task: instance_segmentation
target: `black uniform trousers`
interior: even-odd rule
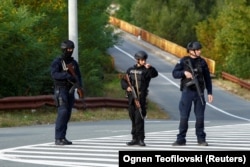
[[[188,128],[188,122],[192,106],[193,103],[194,105],[194,113],[196,118],[196,122],[195,124],[197,140],[199,142],[204,142],[206,137],[206,133],[204,131],[204,120],[205,104],[202,105],[202,103],[198,94],[197,91],[189,89],[190,88],[185,88],[182,90],[182,94],[181,99],[179,104],[180,118],[179,129],[179,133],[177,136],[177,141],[180,143],[186,143],[186,135]],[[204,94],[202,97],[204,102],[205,102],[204,98]]]
[[[129,115],[130,119],[132,123],[132,128],[131,130],[132,138],[138,140],[144,140],[145,138],[145,131],[144,120],[141,116],[140,112],[138,110],[135,105],[134,100],[130,94],[129,96],[129,109],[128,107]],[[146,115],[146,98],[145,96],[141,96],[140,99],[141,111],[144,118]]]
[[[75,99],[74,97],[74,93],[69,94],[69,87],[65,86],[55,87],[55,95],[58,101],[57,112],[58,112],[55,127],[55,139],[65,139],[69,120],[70,120],[71,114]]]

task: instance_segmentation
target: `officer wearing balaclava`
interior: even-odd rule
[[[75,101],[74,92],[75,91],[70,91],[73,85],[77,82],[82,88],[82,81],[81,74],[79,68],[79,66],[77,62],[72,56],[74,49],[74,45],[73,41],[69,40],[65,40],[61,44],[62,55],[58,57],[52,62],[51,67],[51,76],[54,81],[54,95],[55,103],[57,107],[57,116],[55,124],[55,144],[58,145],[68,145],[72,144],[72,142],[66,139],[66,134],[69,120],[70,120],[72,109]],[[71,74],[67,68],[70,63],[72,65],[74,70],[75,76]]]

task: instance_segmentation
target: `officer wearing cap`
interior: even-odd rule
[[[60,57],[58,57],[54,60],[53,61],[51,65],[51,76],[54,81],[54,97],[57,108],[57,118],[55,124],[55,144],[58,145],[68,145],[72,144],[72,142],[66,139],[66,135],[69,119],[70,121],[71,114],[75,99],[74,95],[74,91],[70,91],[74,83],[78,82],[82,88],[82,80],[81,75],[77,61],[72,57],[72,54],[74,49],[74,45],[73,41],[69,40],[68,40],[61,42],[61,47],[62,53]],[[76,75],[77,76],[73,76],[69,71],[67,67],[68,64],[73,64],[73,68]]]
[[[128,83],[125,79],[122,79],[121,82],[122,89],[126,90],[128,96],[129,106],[128,110],[129,112],[129,116],[131,120],[132,124],[132,128],[131,132],[132,136],[132,141],[125,143],[129,146],[134,145],[145,146],[146,144],[144,143],[145,135],[144,123],[144,119],[147,113],[146,108],[146,98],[148,94],[148,89],[151,78],[154,78],[158,76],[158,71],[152,66],[146,62],[148,57],[147,53],[143,51],[139,51],[133,56],[136,60],[136,64],[132,67],[128,68],[126,73],[128,76],[132,86],[136,93],[139,100],[140,105],[141,109],[140,113],[137,108],[136,110],[136,105],[133,97],[131,92],[132,90]]]
[[[194,104],[194,113],[196,118],[196,122],[195,124],[197,140],[198,145],[204,146],[208,146],[208,143],[206,141],[206,134],[204,131],[204,120],[205,104],[206,106],[204,95],[204,89],[208,90],[207,91],[208,97],[208,101],[210,104],[213,100],[212,91],[212,84],[209,69],[207,64],[205,60],[200,56],[201,54],[202,45],[197,41],[188,43],[187,47],[187,51],[189,55],[182,58],[175,66],[172,72],[173,77],[177,79],[181,79],[180,88],[182,93],[181,98],[179,104],[180,117],[179,128],[179,132],[177,135],[177,140],[171,145],[176,146],[186,145],[186,135],[188,128],[188,120],[190,115],[192,104]],[[198,87],[194,83],[195,76],[197,83]],[[191,74],[193,69],[194,74],[195,75]],[[200,91],[200,95],[199,93],[198,89]]]

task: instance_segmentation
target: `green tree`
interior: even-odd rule
[[[40,55],[39,58],[32,61],[27,62],[28,65],[38,67],[36,68],[31,68],[33,78],[30,78],[29,84],[33,87],[28,88],[26,94],[34,95],[41,94],[47,94],[52,93],[53,89],[52,90],[53,83],[50,76],[50,71],[49,67],[50,63],[55,55],[58,55],[59,47],[58,47],[60,42],[65,39],[65,36],[67,36],[67,23],[68,25],[67,16],[67,3],[63,0],[46,0],[40,1],[18,0],[14,0],[13,3],[16,8],[25,6],[29,11],[31,16],[37,15],[37,13],[42,13],[43,17],[37,25],[33,27],[32,32],[22,32],[28,36],[34,36],[38,42],[44,44],[37,49],[35,54]]]
[[[113,28],[109,26],[108,27],[109,16],[107,12],[106,14],[107,7],[111,4],[111,0],[102,1],[98,0],[86,0],[84,1],[79,1],[78,8],[79,14],[78,18],[79,29],[79,33],[80,49],[88,49],[95,48],[99,50],[103,53],[106,52],[106,49],[114,45],[117,41],[117,36],[113,35]]]
[[[43,56],[49,55],[47,56],[50,57],[50,58],[58,52],[59,48],[58,47],[61,41],[65,40],[66,37],[67,39],[68,33],[68,19],[67,15],[68,13],[67,2],[64,1],[66,0],[46,0],[40,1],[20,0],[14,0],[15,6],[20,6],[20,7],[24,6],[28,7],[29,11],[34,15],[38,13],[42,13],[44,17],[44,18],[41,22],[40,20],[39,26],[36,26],[31,35],[35,32],[40,35],[38,40],[44,42],[45,46],[44,50],[46,50],[46,55]]]
[[[222,70],[243,78],[249,78],[250,76],[248,68],[250,64],[249,47],[249,33],[246,32],[249,30],[249,12],[250,0],[219,0],[221,1],[211,0],[204,1],[196,0],[191,0],[187,1],[179,0],[137,0],[130,2],[131,10],[131,23],[148,31],[185,47],[189,41],[198,40],[203,44],[203,56],[214,59],[216,63],[216,72],[218,76]],[[121,10],[116,13],[121,19],[123,14],[127,16],[123,10]],[[122,0],[117,0],[122,5],[126,3]]]
[[[109,16],[106,11],[111,2],[110,0],[103,1],[97,0],[86,0],[84,1],[79,1],[78,7],[79,13],[79,48],[80,52],[79,57],[80,67],[84,77],[84,83],[86,91],[88,96],[96,96],[101,95],[103,87],[102,81],[103,79],[104,73],[115,71],[112,65],[112,61],[111,56],[106,55],[106,49],[113,46],[118,40],[118,36],[113,34],[113,28],[108,25]]]
[[[250,28],[250,6],[246,6],[244,1],[237,1],[236,0],[237,4],[231,3],[228,4],[227,7],[222,10],[218,18],[219,20],[223,19],[227,22],[224,26],[218,33],[215,40],[215,44],[218,48],[222,47],[227,48],[225,51],[226,56],[225,57],[225,67],[223,70],[239,77],[246,78],[250,78],[250,69],[249,71],[250,63],[250,35],[248,32]],[[216,54],[221,54],[221,51]]]
[[[204,54],[215,60],[217,65],[216,70],[218,74],[222,71],[225,71],[242,78],[250,78],[250,72],[248,69],[250,65],[250,57],[249,53],[250,43],[250,37],[249,33],[247,33],[250,27],[249,23],[250,19],[250,8],[248,4],[247,6],[247,1],[243,0],[237,1],[229,1],[225,0],[224,3],[218,3],[218,13],[215,18],[211,18],[197,25],[197,35],[200,40],[204,45]]]
[[[117,5],[119,8],[119,9],[116,13],[115,11],[114,17],[118,18],[125,21],[133,23],[134,20],[133,19],[131,15],[132,5],[133,7],[133,5],[136,1],[120,0],[114,0],[113,3]]]
[[[2,72],[0,76],[1,83],[0,92],[1,92],[0,96],[4,96],[27,95],[31,88],[32,90],[35,86],[39,87],[35,81],[40,77],[34,74],[40,68],[42,64],[36,64],[31,62],[40,62],[42,57],[45,52],[42,49],[45,44],[38,39],[40,35],[33,31],[41,22],[44,18],[43,14],[32,15],[26,6],[19,7],[15,7],[12,0],[5,0],[0,5],[0,33],[1,37],[0,42],[1,49],[0,65],[0,69]],[[33,34],[32,36],[29,34]]]
[[[195,25],[202,20],[206,19],[209,13],[211,12],[215,2],[215,0],[205,1],[200,1],[194,0],[190,1],[176,0],[146,0],[148,1],[140,0],[136,0],[132,6],[131,15],[133,20],[130,22],[148,31],[180,45],[185,46],[189,42],[197,39],[195,31]],[[121,4],[123,1],[120,1]]]
[[[174,42],[185,47],[188,42],[196,40],[195,27],[195,26],[202,18],[197,9],[196,11],[195,4],[191,1],[187,1],[178,0],[174,1],[169,1],[168,5],[163,5],[161,14],[159,20],[156,25],[156,26],[160,28],[158,29],[160,36],[164,38]]]
[[[50,76],[50,65],[53,59],[61,54],[60,47],[60,43],[68,37],[68,13],[67,2],[63,0],[45,0],[41,1],[19,0],[5,0],[0,5],[0,33],[2,37],[0,40],[1,45],[0,50],[2,54],[0,58],[0,69],[5,72],[0,77],[1,84],[0,93],[0,97],[26,95],[35,95],[48,93],[52,93],[53,83]],[[79,39],[79,45],[80,53],[79,58],[81,62],[80,67],[84,74],[89,77],[84,79],[85,82],[90,84],[88,92],[92,93],[91,89],[99,89],[99,87],[94,87],[96,83],[100,83],[101,79],[97,77],[99,80],[93,84],[88,81],[100,73],[111,71],[111,57],[106,55],[106,49],[114,44],[117,40],[117,36],[113,35],[113,28],[108,26],[108,22],[109,18],[106,12],[107,7],[111,1],[88,0],[83,1],[78,1]],[[96,60],[91,62],[92,66],[88,66],[89,59]],[[91,71],[97,71],[96,73]]]

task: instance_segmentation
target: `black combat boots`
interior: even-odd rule
[[[64,139],[56,139],[55,144],[56,145],[71,145],[72,143],[72,142],[68,140],[66,138]]]
[[[131,140],[131,141],[126,143],[128,146],[137,145],[138,141],[135,139]]]
[[[125,143],[129,146],[136,145],[142,146],[146,146],[146,145],[143,140],[138,140],[135,139],[131,140],[132,141]]]

